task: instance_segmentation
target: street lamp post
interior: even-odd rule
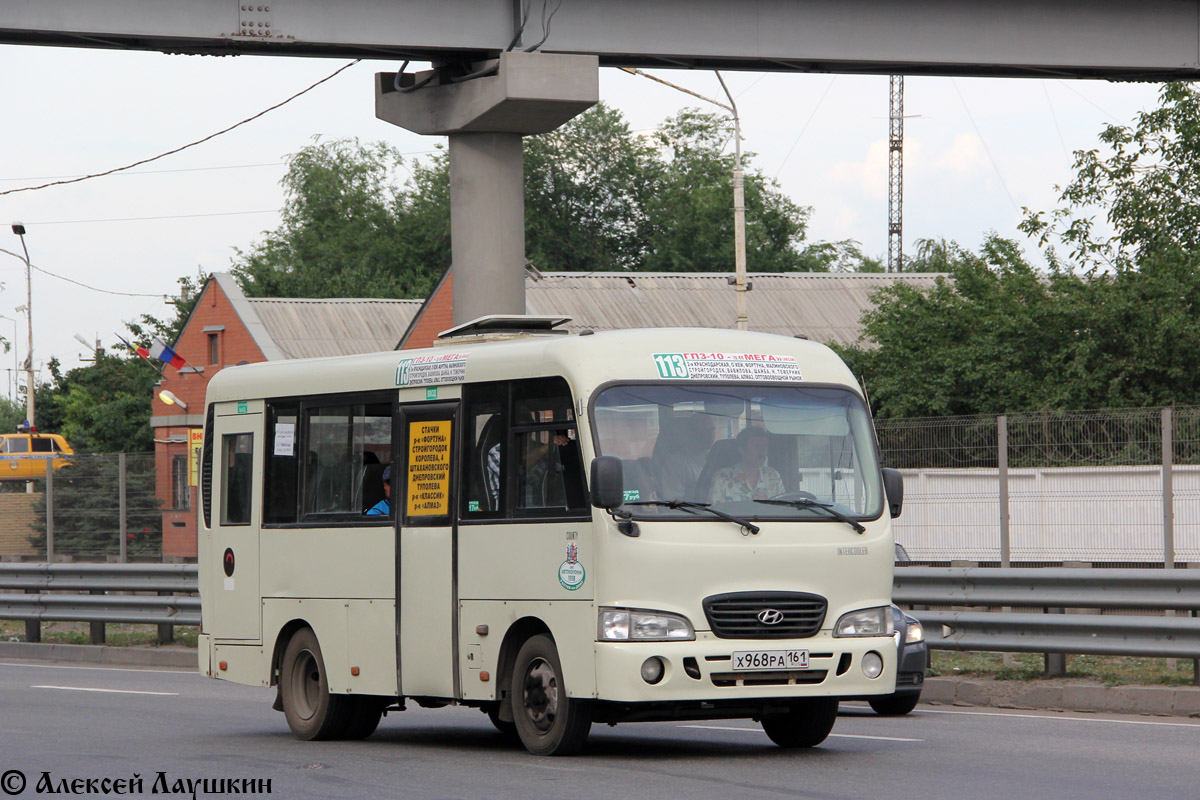
[[[24,262],[26,267],[27,297],[25,308],[28,324],[28,349],[25,367],[27,379],[27,420],[30,426],[35,426],[35,389],[33,369],[33,333],[32,310],[31,275],[31,265],[27,248],[24,237],[26,232],[25,226],[20,223],[12,223],[12,231],[20,238],[24,255]]]
[[[737,294],[737,329],[746,331],[748,324],[746,293],[749,287],[746,276],[744,177],[741,155],[740,119],[734,99],[719,71],[714,71],[729,101],[728,105],[667,81],[636,68],[622,67],[623,71],[650,79],[724,109],[732,115],[735,131],[735,165],[733,170],[735,262],[735,283]]]

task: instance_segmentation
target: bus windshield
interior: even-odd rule
[[[833,387],[707,385],[690,382],[686,385],[609,385],[595,397],[593,415],[596,453],[622,458],[626,509],[639,518],[713,519],[688,510],[686,503],[701,503],[744,519],[831,520],[828,508],[853,519],[876,519],[883,511],[883,494],[870,418],[861,398],[849,389]],[[648,501],[687,501],[678,508]]]

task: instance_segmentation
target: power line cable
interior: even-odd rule
[[[135,297],[151,297],[161,299],[167,295],[159,294],[139,293],[123,292],[98,288],[50,271],[26,261],[32,269],[51,277],[73,284],[92,291],[111,295]],[[11,255],[24,262],[24,258],[18,254],[0,247],[0,252]]]
[[[1045,81],[1042,81],[1041,83],[1049,108],[1059,139],[1063,149],[1064,156],[1069,157],[1069,151],[1066,144],[1053,103],[1048,92]]]
[[[815,117],[830,90],[836,81],[838,76],[834,75],[825,89],[809,117],[795,139],[792,144],[776,172],[774,177],[777,178],[801,138]]]
[[[966,103],[957,83],[957,80],[952,78],[952,84],[968,117],[1001,184],[1015,210],[1020,213],[1020,207],[1015,200],[1005,181],[996,161],[992,155],[982,134],[977,124]]]
[[[60,185],[71,184],[120,172],[175,154],[204,143],[249,123],[287,104],[337,76],[342,72],[359,63],[362,59],[355,59],[336,70],[332,73],[284,100],[230,126],[200,139],[157,155],[99,173],[95,173],[71,179],[55,181],[35,186],[30,186],[0,191],[0,196],[26,191],[33,191]]]
[[[92,219],[63,220],[25,223],[30,226],[37,225],[42,226],[49,225],[72,224],[103,223],[135,221],[155,221],[175,219],[182,219],[246,215],[275,213],[279,213],[278,209],[266,210],[204,213],[139,217]]]

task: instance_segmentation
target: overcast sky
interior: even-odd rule
[[[70,185],[0,196],[0,248],[21,253],[7,223],[22,220],[33,265],[100,289],[153,296],[107,295],[34,271],[33,292],[35,364],[43,366],[54,354],[69,368],[87,353],[74,334],[112,346],[126,319],[170,313],[158,296],[177,291],[177,277],[227,269],[236,248],[246,249],[278,223],[284,158],[318,137],[387,141],[418,159],[442,139],[414,135],[374,118],[372,74],[397,68],[395,62],[361,62],[303,97],[227,135],[129,172]],[[5,108],[0,133],[0,191],[113,169],[198,140],[281,101],[348,63],[341,60],[256,57],[202,57],[94,50],[0,46],[0,100]],[[949,238],[975,249],[989,230],[1016,238],[1021,206],[1049,210],[1056,202],[1055,186],[1070,179],[1071,151],[1095,147],[1104,123],[1126,123],[1156,102],[1157,86],[1067,80],[910,78],[906,82],[904,233],[906,249],[918,238]],[[809,239],[857,239],[869,255],[884,256],[887,244],[888,78],[796,74],[726,73],[741,113],[745,147],[757,154],[752,164],[777,179],[796,203],[813,208]],[[673,112],[699,101],[640,77],[609,69],[601,70],[600,97],[623,112],[635,130],[652,129]],[[24,317],[13,309],[25,302],[24,264],[0,251],[0,315],[17,320],[17,360],[27,352]],[[662,71],[656,74],[711,97],[722,97],[712,72]],[[7,394],[14,353],[0,355],[0,393]],[[0,318],[0,336],[11,340],[15,323]]]

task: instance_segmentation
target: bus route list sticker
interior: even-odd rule
[[[449,514],[451,420],[410,422],[409,427],[408,476],[407,487],[407,516],[437,516]]]
[[[443,353],[402,359],[397,363],[395,385],[401,386],[455,383],[465,381],[468,353]]]
[[[692,352],[678,353],[659,353],[652,356],[660,378],[669,379],[770,381],[798,381],[802,379],[798,363],[794,357],[785,355],[755,353]]]
[[[586,575],[585,569],[578,559],[578,544],[569,542],[566,549],[566,560],[559,566],[559,579],[561,586],[569,591],[575,591],[583,585]]]

